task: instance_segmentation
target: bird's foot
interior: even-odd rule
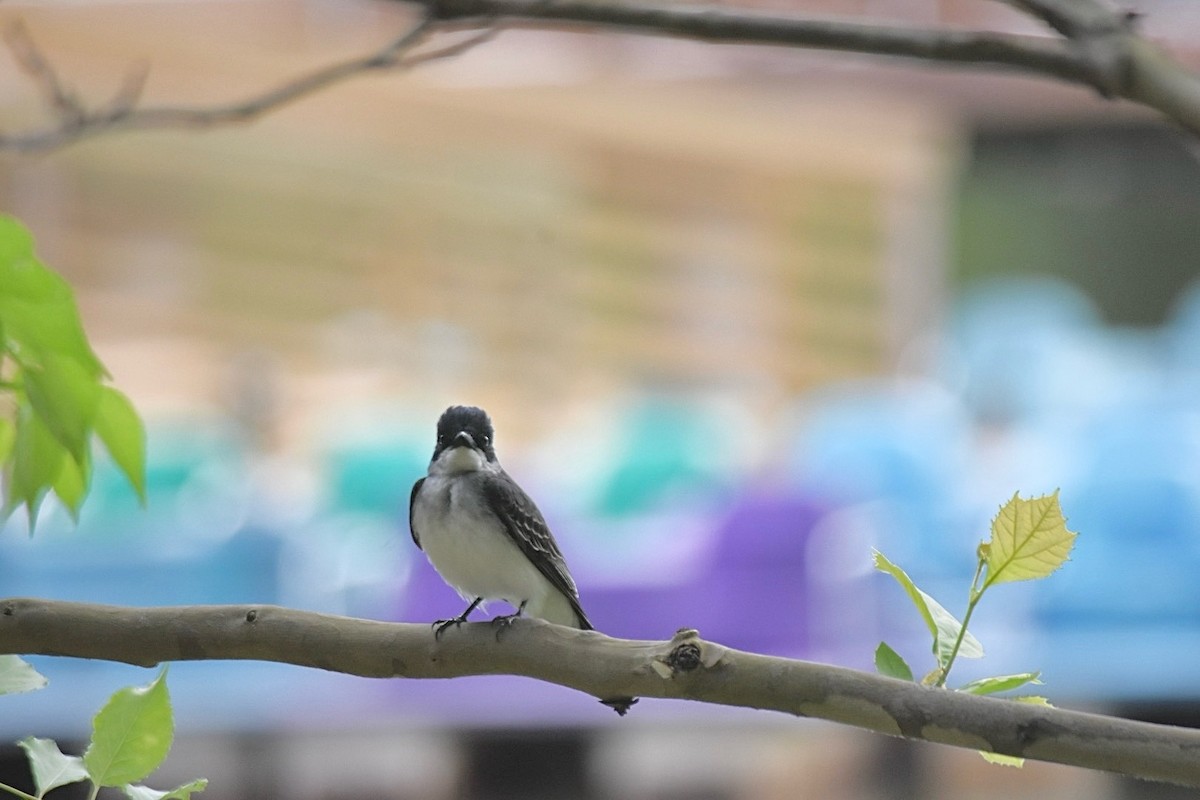
[[[455,618],[438,620],[431,624],[435,631],[435,641],[440,639],[443,632],[448,628],[452,626],[457,627],[466,622],[469,615],[483,602],[483,598],[477,596],[462,614]]]
[[[457,627],[467,621],[467,615],[463,614],[458,617],[447,619],[436,620],[432,625],[435,633],[435,640],[439,640],[446,629],[450,627]]]
[[[494,617],[491,621],[492,626],[496,629],[496,640],[499,641],[502,633],[517,619],[523,616],[525,602],[522,602],[515,612],[511,614]]]

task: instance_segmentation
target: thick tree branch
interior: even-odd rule
[[[20,598],[0,601],[0,653],[69,656],[152,666],[163,661],[248,659],[280,662],[368,677],[443,678],[490,674],[521,675],[565,686],[605,699],[628,697],[670,698],[775,711],[847,724],[882,733],[1200,787],[1200,731],[1132,721],[935,689],[838,667],[741,652],[701,640],[695,631],[681,631],[669,642],[628,641],[531,620],[518,620],[498,639],[488,623],[466,624],[436,641],[427,625],[370,621],[264,606],[206,606],[163,608],[128,608]]]

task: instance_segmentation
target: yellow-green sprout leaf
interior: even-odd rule
[[[1056,490],[1053,494],[1024,500],[1016,495],[1002,507],[992,523],[992,533],[987,556],[987,577],[982,588],[993,584],[1046,577],[1057,569],[1067,560],[1077,534],[1067,530]]]
[[[48,792],[59,787],[86,780],[88,775],[81,758],[63,754],[54,740],[34,737],[26,737],[17,743],[26,752],[38,797],[42,797]]]
[[[133,405],[124,394],[114,388],[105,386],[101,390],[95,421],[95,431],[118,466],[132,485],[142,503],[146,502],[145,477],[146,443],[145,428]]]
[[[60,472],[52,484],[52,488],[55,494],[66,508],[73,520],[78,523],[80,509],[90,487],[91,467],[90,457],[85,449],[83,466],[79,465],[73,458],[62,458]]]
[[[146,686],[125,688],[117,691],[94,718],[92,739],[83,757],[91,780],[99,786],[122,786],[142,779],[158,768],[170,749],[173,738],[173,721],[166,681],[165,666],[155,680]]]
[[[877,671],[882,675],[907,681],[913,681],[914,677],[911,669],[900,655],[885,642],[880,642],[875,652],[875,663]]]
[[[192,794],[204,791],[208,783],[207,779],[198,779],[168,791],[158,791],[145,786],[129,785],[123,787],[123,791],[130,800],[189,800]]]
[[[106,375],[105,370],[86,339],[72,290],[63,278],[39,262],[34,254],[32,238],[28,230],[12,217],[0,214],[0,323],[3,327],[6,347],[26,365],[35,364],[39,358],[50,353],[74,359],[93,376]]]
[[[993,764],[1018,768],[1024,767],[1025,759],[1020,757],[1011,756],[985,751],[978,751],[981,757],[986,761]],[[1051,706],[1047,698],[1039,696],[1021,696],[1010,699],[1016,702],[1046,706]]]
[[[88,440],[101,396],[101,387],[97,376],[72,358],[48,353],[40,358],[37,365],[24,368],[22,372],[26,393],[30,403],[43,422],[78,464],[82,465],[88,445]]]
[[[986,761],[993,764],[1018,768],[1022,768],[1025,762],[1024,758],[984,751],[978,751],[981,757]]]
[[[992,694],[1018,688],[1027,684],[1041,684],[1038,671],[1009,675],[984,678],[972,681],[961,687],[959,691],[980,695]]]
[[[17,411],[16,433],[7,483],[7,494],[4,509],[6,515],[23,502],[27,506],[31,530],[41,501],[59,476],[63,462],[69,455],[26,401],[20,404]]]
[[[15,427],[12,420],[6,417],[0,416],[0,465],[6,464],[11,456],[15,442]]]
[[[873,554],[875,568],[892,576],[904,590],[924,620],[933,638],[933,651],[942,667],[948,663],[951,651],[962,627],[959,621],[933,598],[917,587],[905,572],[876,550]],[[966,658],[981,658],[984,654],[982,645],[968,630],[963,637],[958,656]]]

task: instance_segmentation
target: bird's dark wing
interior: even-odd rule
[[[425,478],[421,478],[415,482],[410,495],[409,514],[409,523],[411,536],[418,549],[422,549],[417,531],[414,522],[414,508],[417,495],[423,485]]]
[[[576,586],[567,569],[565,561],[541,513],[531,498],[502,470],[499,475],[486,475],[481,484],[484,498],[488,506],[503,523],[509,535],[522,551],[555,588],[565,596],[579,620],[581,629],[590,631],[593,627],[581,607]]]

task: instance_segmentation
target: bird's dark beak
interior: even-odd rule
[[[464,446],[469,448],[476,449],[476,444],[471,434],[466,431],[460,431],[454,438],[452,446],[456,447],[460,446]]]

